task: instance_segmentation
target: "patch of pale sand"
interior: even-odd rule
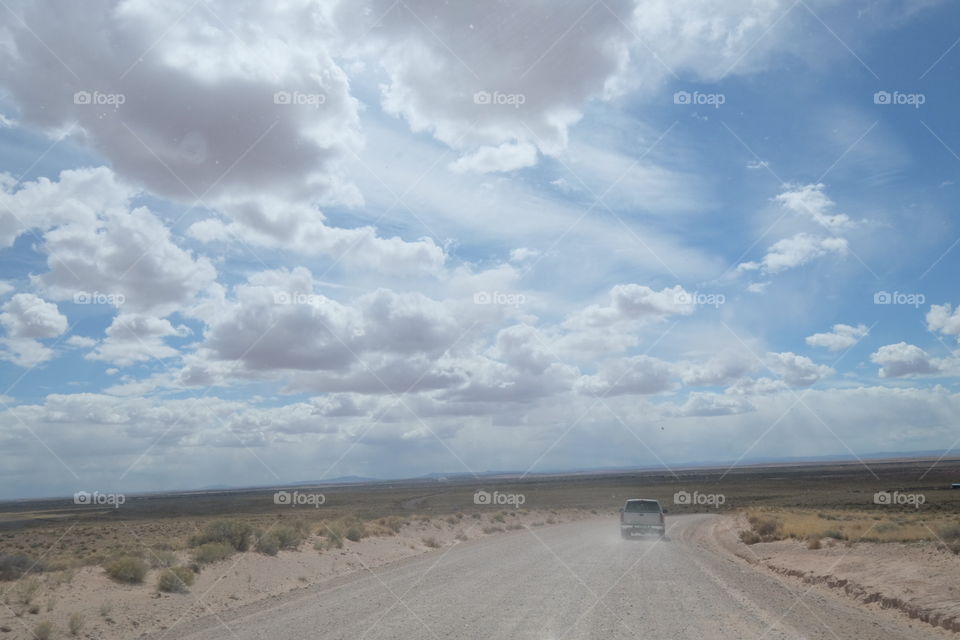
[[[0,640],[34,640],[32,630],[40,621],[51,621],[56,629],[55,637],[68,637],[68,619],[75,611],[83,615],[86,622],[79,636],[107,640],[123,640],[172,627],[179,621],[228,610],[366,568],[373,568],[453,544],[461,532],[470,540],[502,532],[483,533],[483,527],[502,527],[514,521],[527,525],[543,523],[551,516],[559,523],[597,516],[582,511],[534,512],[506,518],[506,523],[490,522],[497,509],[484,509],[482,520],[466,516],[452,524],[437,516],[428,522],[412,519],[397,535],[362,539],[356,542],[344,541],[344,549],[314,550],[314,544],[323,540],[320,536],[312,536],[296,551],[281,551],[273,557],[253,552],[238,553],[229,559],[206,566],[197,576],[188,594],[157,593],[156,582],[161,570],[151,570],[142,585],[125,585],[114,582],[98,567],[85,567],[77,571],[71,581],[55,585],[54,574],[41,574],[42,589],[34,600],[41,608],[38,614],[30,614],[22,605],[0,606]],[[0,583],[0,593],[17,590],[13,583]],[[189,552],[177,554],[182,564],[189,564]],[[47,611],[50,600],[55,603],[52,611]]]
[[[843,542],[823,539],[821,549],[808,549],[806,543],[794,540],[787,540],[749,545],[737,542],[739,555],[763,565],[778,573],[797,577],[810,584],[820,584],[840,590],[864,603],[876,603],[883,608],[897,609],[909,616],[954,631],[960,631],[960,557],[932,542],[900,543],[858,542],[849,547]],[[746,528],[746,521],[734,522],[725,527],[729,532]]]

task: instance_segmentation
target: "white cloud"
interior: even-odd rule
[[[21,367],[31,367],[51,359],[54,355],[53,350],[43,345],[39,340],[56,337],[64,333],[68,327],[68,321],[54,303],[48,302],[33,294],[25,293],[18,293],[5,303],[0,314],[0,323],[5,329],[7,337],[0,340],[0,359],[7,360]]]
[[[68,328],[68,320],[58,309],[54,303],[47,302],[33,294],[25,293],[18,293],[3,305],[0,320],[9,337],[34,339],[55,337],[61,335]]]
[[[505,172],[535,165],[537,161],[537,149],[534,145],[526,143],[517,144],[505,143],[495,147],[482,147],[470,154],[461,157],[451,165],[451,169],[456,172],[476,172],[480,173]]]
[[[605,327],[618,323],[660,319],[673,315],[688,315],[694,312],[692,297],[680,285],[656,291],[644,285],[634,284],[621,284],[613,287],[609,292],[610,304],[605,306],[591,305],[574,315],[564,323],[567,328],[582,328]]]
[[[932,305],[926,316],[927,326],[930,331],[938,331],[946,335],[960,335],[960,307],[953,311],[950,304],[944,304],[942,305]]]
[[[772,353],[767,353],[765,362],[771,371],[781,376],[786,384],[795,387],[806,387],[815,383],[820,379],[833,373],[833,369],[825,365],[818,365],[808,358],[790,352]]]
[[[880,377],[891,378],[929,374],[937,374],[943,371],[944,361],[931,358],[922,348],[903,342],[885,345],[871,355],[871,361],[882,366],[879,371]]]
[[[510,5],[509,30],[481,4],[439,2],[393,3],[388,0],[370,0],[365,3],[344,5],[337,11],[337,23],[346,42],[353,45],[356,53],[378,59],[389,80],[382,87],[384,109],[405,119],[414,132],[427,131],[451,147],[468,154],[453,166],[460,170],[505,170],[533,163],[537,149],[545,154],[557,154],[566,144],[569,127],[579,120],[585,102],[608,94],[611,78],[627,64],[630,35],[624,24],[630,22],[634,4],[629,0],[614,0],[603,6],[585,7],[577,3],[559,5],[545,1]]]
[[[666,415],[685,417],[704,417],[741,414],[757,410],[746,398],[713,393],[691,392],[686,402],[681,406],[667,408]]]
[[[72,335],[64,342],[69,346],[80,348],[91,348],[97,344],[97,340],[89,337],[76,335]]]
[[[41,177],[35,181],[19,184],[8,174],[0,174],[0,248],[10,247],[17,237],[35,228],[42,232],[54,226],[72,223],[87,225],[93,225],[99,213],[123,210],[136,191],[119,181],[111,170],[105,167],[64,170],[56,181]]]
[[[293,1],[268,9],[253,4],[238,12],[233,2],[214,0],[199,8],[184,0],[155,5],[137,2],[92,1],[79,5],[15,4],[9,9],[18,16],[4,23],[5,45],[0,52],[0,79],[19,109],[22,123],[52,132],[75,126],[75,136],[105,156],[119,173],[142,182],[156,193],[192,201],[196,196],[214,200],[223,193],[256,197],[262,192],[283,193],[296,198],[329,190],[331,163],[357,143],[357,101],[349,95],[348,80],[326,50],[320,11],[305,1]],[[323,95],[322,102],[294,98],[279,105],[274,98],[277,91],[306,97]],[[82,91],[90,100],[74,97]]]
[[[827,333],[817,333],[809,336],[805,339],[806,343],[812,346],[824,347],[832,351],[838,351],[851,347],[868,334],[869,330],[866,325],[860,324],[855,327],[850,325],[840,324],[836,324],[832,326],[832,331]]]
[[[180,351],[164,343],[164,338],[175,336],[184,337],[190,331],[185,327],[175,328],[168,320],[144,315],[123,313],[115,317],[106,331],[107,338],[93,351],[85,355],[88,359],[105,361],[120,367],[125,367],[135,363],[156,360],[162,360],[179,356]]]
[[[653,394],[673,390],[678,386],[674,380],[676,373],[675,368],[671,363],[644,355],[615,359],[603,363],[596,375],[584,376],[578,381],[577,388],[582,393],[600,396],[613,396],[627,394]]]
[[[216,218],[208,218],[195,223],[188,229],[188,235],[204,243],[224,243],[235,248],[238,241],[251,246],[295,251],[301,254],[327,256],[349,267],[359,267],[370,271],[400,274],[434,274],[441,270],[446,260],[444,251],[430,237],[408,242],[399,237],[381,238],[373,226],[362,226],[349,229],[329,226],[323,213],[314,206],[295,204],[261,196],[258,202],[225,203],[220,207],[239,222],[225,222]]]
[[[824,193],[825,185],[821,184],[809,184],[801,186],[796,186],[776,196],[776,201],[792,212],[808,216],[819,225],[833,232],[849,228],[854,224],[846,214],[829,212],[836,204]]]
[[[797,267],[828,254],[846,255],[848,248],[848,244],[846,239],[838,237],[821,237],[801,232],[790,237],[778,241],[770,247],[761,262],[746,262],[739,265],[737,270],[746,271],[752,271],[759,270],[765,273],[773,274]]]
[[[73,300],[79,295],[91,301],[103,299],[132,312],[146,312],[165,315],[192,301],[197,294],[214,282],[217,272],[208,258],[195,256],[176,245],[167,226],[155,215],[143,206],[129,211],[120,207],[110,207],[103,210],[91,210],[84,221],[74,220],[45,232],[41,248],[47,255],[49,271],[33,278],[35,283],[50,297],[56,300]]]
[[[724,351],[703,362],[684,362],[679,365],[681,378],[685,384],[694,386],[705,385],[726,385],[738,380],[757,367],[756,359],[747,354],[731,351]]]

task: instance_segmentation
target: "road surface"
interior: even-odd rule
[[[670,542],[620,540],[615,519],[583,521],[521,531],[466,542],[391,565],[363,571],[225,614],[179,624],[150,638],[185,640],[334,640],[505,639],[556,640],[591,639],[614,640],[631,638],[709,640],[754,638],[803,640],[906,639],[939,637],[939,632],[921,622],[910,623],[793,581],[776,577],[721,554],[709,542],[710,515],[668,517]]]

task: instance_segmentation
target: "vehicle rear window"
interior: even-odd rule
[[[630,501],[626,503],[625,511],[631,513],[659,513],[660,511],[659,503],[652,501]]]

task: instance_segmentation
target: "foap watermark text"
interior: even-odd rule
[[[526,499],[524,494],[514,493],[502,493],[498,491],[489,492],[482,490],[477,490],[474,495],[474,504],[479,505],[507,505],[517,507],[525,503]]]

